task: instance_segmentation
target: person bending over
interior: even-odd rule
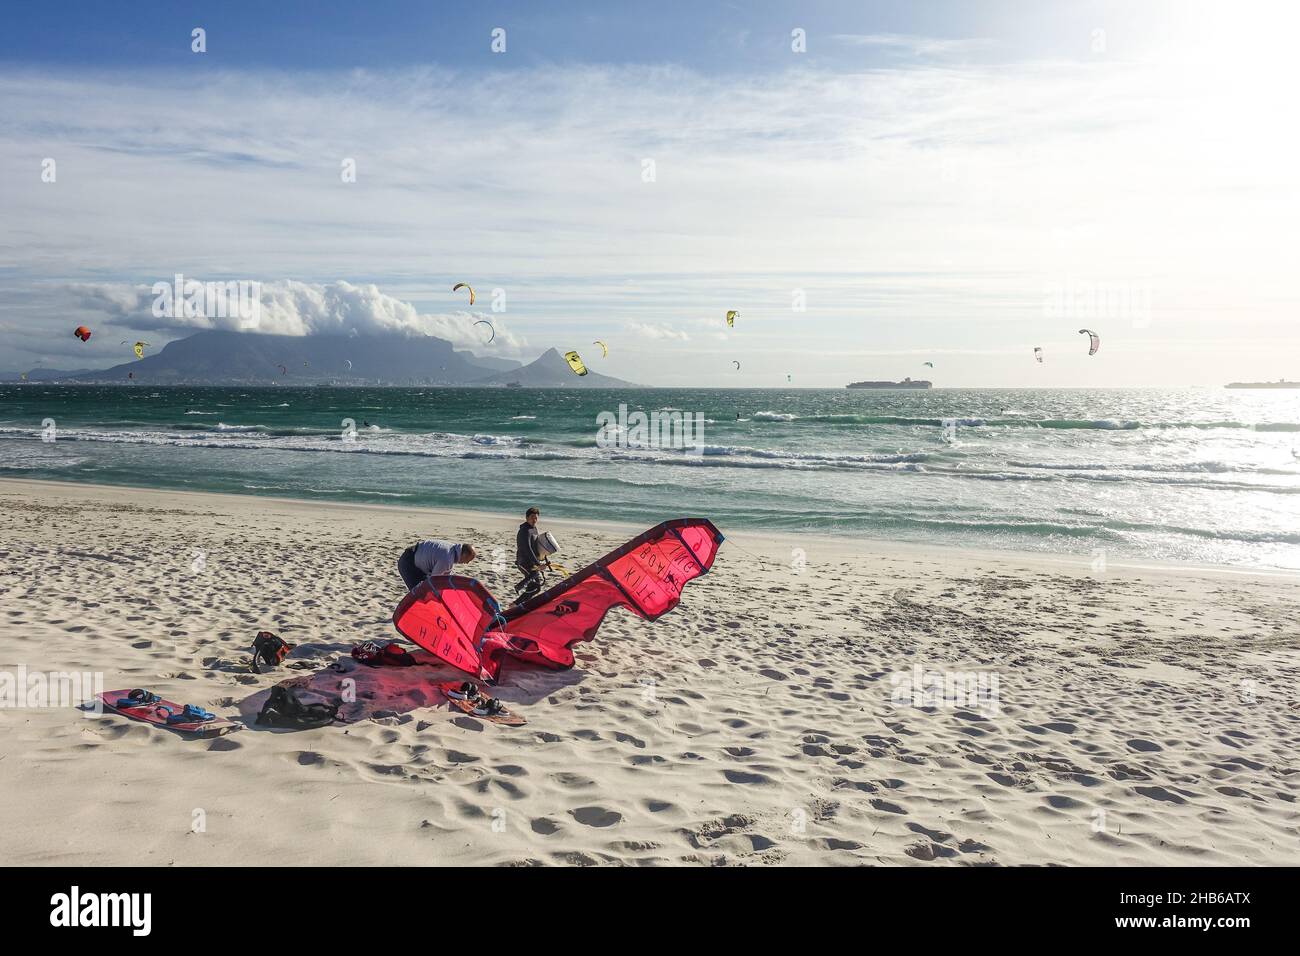
[[[433,539],[422,541],[406,549],[400,556],[397,563],[398,571],[410,592],[429,576],[450,574],[454,565],[470,563],[478,554],[469,543],[455,544],[442,540]]]

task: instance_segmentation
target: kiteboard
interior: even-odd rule
[[[522,726],[527,722],[524,718],[511,712],[499,701],[482,694],[472,682],[453,682],[440,683],[439,688],[453,706],[471,716],[491,722],[507,726]],[[468,685],[474,687],[471,697],[466,695],[463,689]]]
[[[221,717],[213,715],[210,719],[183,719],[186,707],[152,694],[147,702],[131,699],[132,689],[102,692],[98,697],[105,709],[130,718],[196,737],[210,737],[221,736],[241,729],[242,725]]]

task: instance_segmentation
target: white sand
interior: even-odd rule
[[[367,677],[384,691],[358,723],[295,733],[248,727],[230,737],[195,741],[118,717],[55,707],[0,709],[0,862],[11,864],[832,863],[1294,864],[1300,862],[1297,681],[1300,676],[1300,578],[1175,568],[1089,568],[1088,559],[985,554],[809,537],[734,534],[724,546],[712,573],[687,588],[681,607],[653,625],[617,610],[567,673],[508,665],[499,692],[530,724],[511,730],[450,712],[431,687],[457,673],[424,666]],[[395,637],[389,615],[404,590],[393,566],[398,552],[420,535],[463,539],[510,554],[517,518],[4,480],[0,485],[0,671],[102,670],[105,689],[142,686],[239,720],[276,681],[320,671],[362,639]],[[914,668],[997,676],[996,707],[892,701],[891,676]],[[574,570],[642,529],[547,519]],[[248,645],[261,628],[300,645],[288,668],[260,677],[247,671]],[[508,597],[513,573],[494,573],[488,559],[472,567],[497,595]],[[792,548],[805,549],[807,569],[793,572]]]

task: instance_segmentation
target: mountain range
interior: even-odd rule
[[[27,373],[28,381],[56,381],[66,383],[135,383],[159,385],[364,385],[425,386],[448,385],[544,387],[633,387],[631,383],[593,372],[577,377],[554,347],[529,364],[456,350],[450,341],[431,336],[379,335],[375,336],[284,336],[210,330],[172,341],[155,353],[100,370],[33,369]]]

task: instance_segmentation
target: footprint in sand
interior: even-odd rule
[[[590,778],[572,773],[564,772],[550,775],[558,784],[567,789],[586,789],[595,786],[595,781]]]
[[[1134,738],[1126,741],[1126,745],[1133,750],[1143,752],[1148,752],[1161,751],[1162,747],[1154,742],[1138,738]]]
[[[863,848],[863,844],[854,841],[834,838],[826,838],[823,842],[823,846],[831,850],[857,850]]]
[[[883,812],[887,812],[902,815],[907,815],[907,811],[896,804],[878,798],[870,801],[872,807]]]
[[[1085,806],[1083,803],[1070,797],[1062,795],[1049,795],[1044,798],[1051,807],[1062,810],[1079,808]]]
[[[773,782],[770,777],[763,774],[737,771],[733,770],[724,770],[724,776],[729,782],[739,784],[769,784]]]
[[[913,822],[908,822],[907,828],[930,839],[934,843],[947,843],[953,839],[953,834],[928,828],[920,824]]]
[[[1260,799],[1246,791],[1236,787],[1228,786],[1222,786],[1214,788],[1218,792],[1228,796],[1249,798],[1252,799]]]
[[[618,812],[595,806],[577,808],[568,812],[579,822],[589,827],[604,828],[612,826],[622,821],[622,815]]]
[[[1138,786],[1135,789],[1138,793],[1156,800],[1173,803],[1181,805],[1187,803],[1183,798],[1162,787],[1157,786],[1151,787]]]
[[[939,857],[948,858],[956,856],[957,851],[937,844],[928,844],[918,843],[907,847],[904,852],[913,858],[924,861],[932,861]]]

